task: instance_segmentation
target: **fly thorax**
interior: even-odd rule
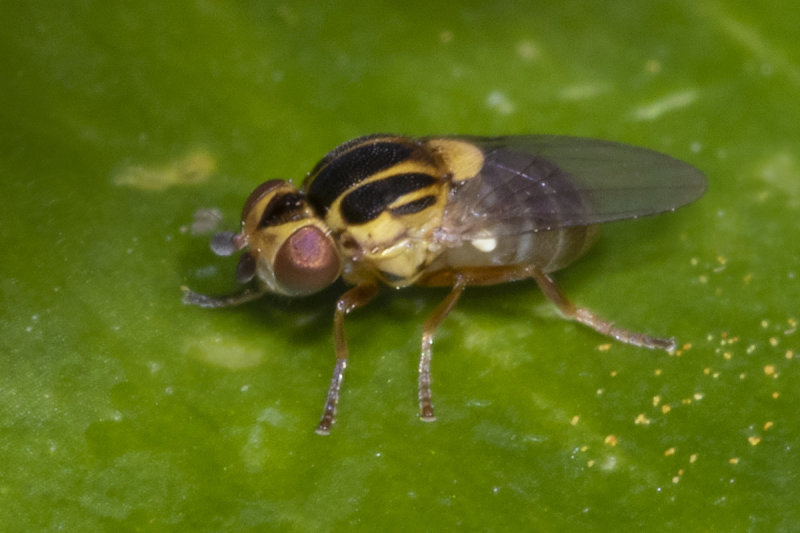
[[[352,284],[377,279],[391,286],[401,287],[413,284],[423,270],[437,255],[430,250],[428,242],[423,235],[397,235],[387,241],[379,242],[373,239],[364,237],[358,239],[353,233],[353,229],[358,234],[357,228],[353,228],[339,241],[350,244],[343,247],[342,254],[345,260],[344,279]]]

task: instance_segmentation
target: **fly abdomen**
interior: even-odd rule
[[[442,270],[454,270],[516,266],[533,266],[544,272],[552,272],[565,267],[577,259],[586,252],[594,241],[597,230],[596,226],[577,226],[569,228],[563,228],[512,235],[493,236],[491,232],[487,231],[477,238],[461,241],[458,245],[447,248],[427,267],[426,272],[430,273]]]

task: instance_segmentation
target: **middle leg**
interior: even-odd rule
[[[431,373],[431,367],[433,336],[442,322],[454,307],[466,287],[466,279],[462,276],[456,276],[454,284],[450,292],[429,316],[424,323],[419,364],[418,389],[418,396],[421,420],[428,422],[435,420],[432,398],[431,384],[432,380]]]

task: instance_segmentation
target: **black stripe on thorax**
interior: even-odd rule
[[[307,192],[308,200],[320,215],[324,215],[336,199],[344,192],[372,175],[409,159],[430,163],[431,159],[422,147],[410,140],[366,140],[364,144],[349,148],[353,142],[347,143],[330,154],[314,169]]]
[[[436,203],[436,196],[432,195],[428,195],[390,209],[391,214],[399,216],[408,215],[420,212]]]
[[[350,224],[363,224],[378,217],[391,204],[402,196],[432,185],[438,181],[436,177],[423,173],[408,173],[390,176],[376,181],[367,183],[353,190],[342,199],[340,206],[340,212],[343,220]],[[409,214],[423,209],[429,205],[430,200],[426,200],[427,196],[396,208],[400,214]],[[407,206],[410,211],[402,212]]]

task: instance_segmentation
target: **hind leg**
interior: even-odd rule
[[[535,280],[545,295],[558,307],[562,314],[587,326],[602,334],[628,344],[654,349],[660,349],[670,351],[675,349],[676,343],[675,338],[663,338],[651,336],[647,334],[635,332],[615,326],[612,322],[598,316],[588,309],[574,306],[564,295],[550,276],[536,268],[528,268],[530,274]]]

